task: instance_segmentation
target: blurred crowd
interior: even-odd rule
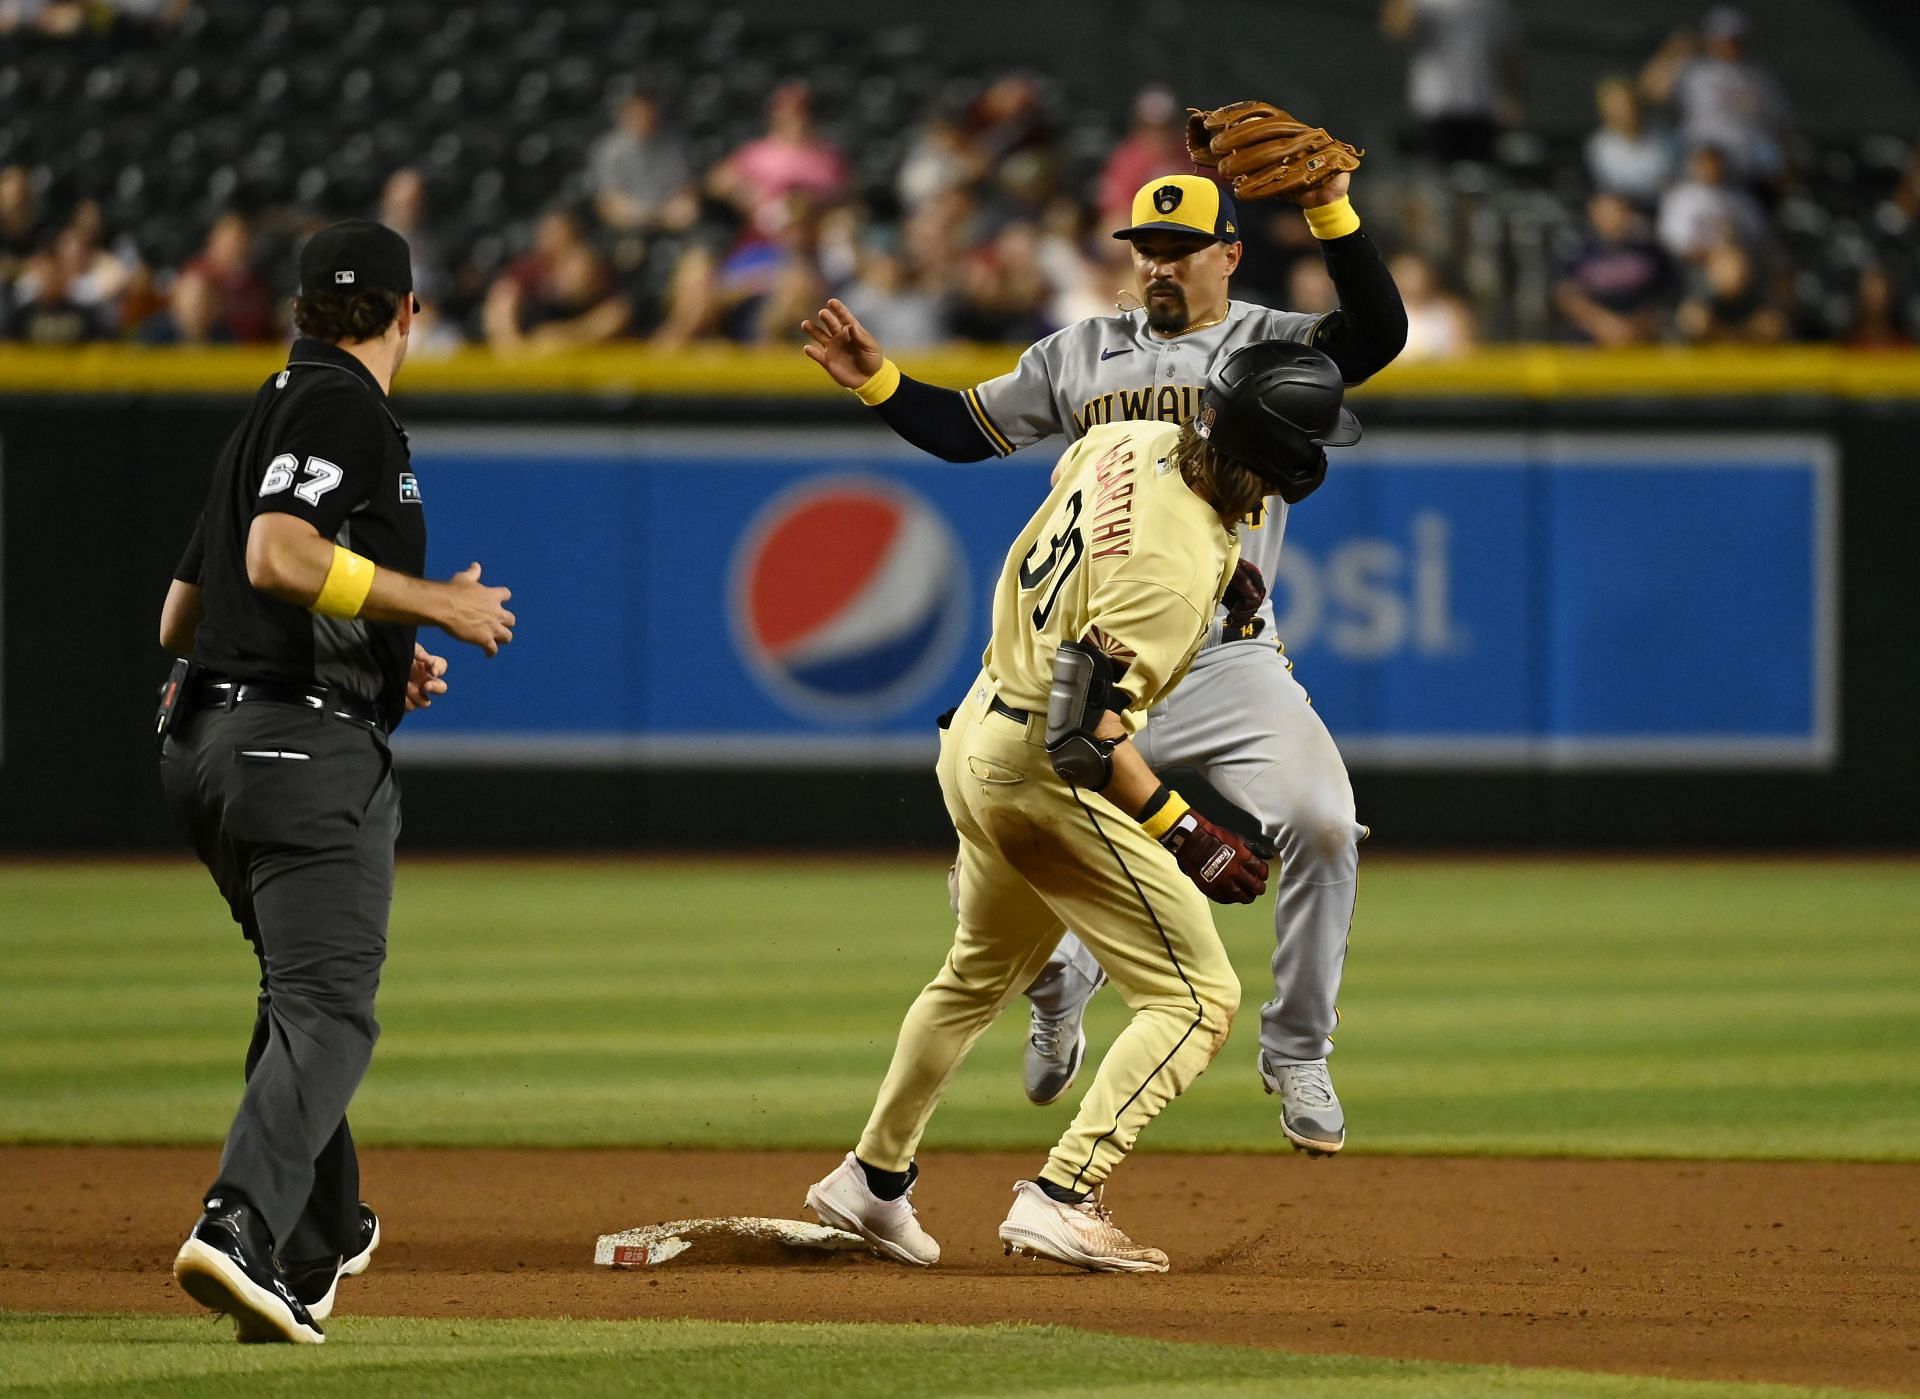
[[[1610,76],[1596,90],[1597,123],[1584,152],[1592,188],[1581,245],[1566,265],[1553,297],[1573,336],[1607,346],[1677,338],[1691,343],[1762,342],[1821,338],[1833,329],[1844,343],[1873,348],[1913,343],[1911,329],[1886,265],[1869,257],[1857,266],[1850,324],[1823,326],[1796,291],[1793,260],[1779,238],[1776,216],[1786,198],[1808,182],[1790,161],[1791,112],[1779,81],[1748,55],[1748,20],[1738,9],[1725,5],[1710,11],[1699,31],[1674,34],[1634,80]],[[1880,215],[1884,222],[1909,230],[1920,213],[1920,146]]]
[[[818,94],[798,79],[771,90],[760,132],[702,169],[660,98],[642,89],[622,96],[563,197],[528,220],[516,247],[447,238],[419,167],[392,169],[372,209],[231,209],[212,220],[194,253],[161,267],[88,196],[53,209],[26,165],[0,167],[0,334],[20,342],[248,343],[288,335],[287,247],[328,218],[364,212],[410,238],[423,303],[416,354],[477,341],[510,355],[617,341],[779,343],[829,294],[843,297],[891,350],[959,341],[1025,343],[1078,319],[1110,311],[1132,279],[1127,247],[1111,238],[1136,187],[1156,174],[1186,167],[1183,103],[1164,87],[1137,93],[1128,125],[1089,180],[1067,159],[1049,85],[1014,72],[926,111],[887,181],[858,180],[848,152],[821,127]],[[1602,345],[1837,339],[1868,348],[1911,344],[1910,285],[1873,255],[1857,258],[1847,306],[1810,308],[1782,235],[1782,210],[1819,194],[1795,163],[1790,93],[1749,52],[1748,19],[1723,5],[1661,44],[1638,72],[1607,77],[1595,91],[1596,125],[1584,142],[1585,181],[1553,233],[1553,273],[1538,290],[1547,334]],[[1380,30],[1408,51],[1408,141],[1399,159],[1380,151],[1356,180],[1356,201],[1391,261],[1410,310],[1409,358],[1447,358],[1514,331],[1498,304],[1521,293],[1510,278],[1472,281],[1473,224],[1458,212],[1524,119],[1524,35],[1504,0],[1385,0]],[[1234,286],[1238,297],[1308,311],[1330,309],[1334,293],[1299,215],[1287,205],[1243,209],[1247,254]],[[110,23],[165,25],[181,11],[175,0],[124,0],[116,5],[0,0],[0,30],[31,25],[43,37]],[[1909,233],[1920,214],[1920,146],[1874,215],[1883,229]]]
[[[1869,349],[1913,344],[1910,306],[1917,292],[1878,252],[1910,242],[1920,211],[1920,144],[1903,142],[1903,170],[1862,209],[1873,236],[1834,226],[1821,171],[1800,168],[1789,93],[1750,50],[1750,21],[1738,7],[1719,4],[1660,44],[1638,71],[1605,76],[1594,89],[1595,125],[1581,147],[1584,184],[1565,199],[1545,282],[1549,333],[1571,341],[1612,346],[1673,342],[1697,344],[1832,340]],[[1506,0],[1386,0],[1382,31],[1410,48],[1407,107],[1415,123],[1413,149],[1431,171],[1463,172],[1493,166],[1505,139],[1524,128],[1521,31]],[[1472,332],[1474,312],[1429,262],[1403,283],[1416,321],[1410,353],[1447,354]],[[1431,216],[1428,185],[1410,197],[1409,232],[1437,227],[1425,243],[1458,255],[1473,233]],[[1820,268],[1801,265],[1807,243],[1819,245]]]
[[[0,0],[0,39],[15,33],[52,38],[69,38],[118,30],[127,31],[163,29],[178,23],[192,0]]]

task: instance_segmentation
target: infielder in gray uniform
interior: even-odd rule
[[[811,340],[805,352],[909,442],[949,461],[970,461],[1013,452],[1060,432],[1076,439],[1096,425],[1126,419],[1190,420],[1212,364],[1248,343],[1278,339],[1312,343],[1331,356],[1348,384],[1360,383],[1391,361],[1406,342],[1406,316],[1399,294],[1348,199],[1347,173],[1296,193],[1340,297],[1340,308],[1321,316],[1273,310],[1228,299],[1228,282],[1242,255],[1233,198],[1207,175],[1177,174],[1150,180],[1135,196],[1130,225],[1113,236],[1131,241],[1143,307],[1073,324],[1027,349],[1012,372],[960,392],[905,377],[844,304],[835,299],[803,326]],[[1259,1068],[1266,1090],[1280,1095],[1282,1130],[1295,1147],[1319,1156],[1339,1151],[1345,1143],[1345,1118],[1326,1069],[1356,888],[1357,844],[1365,835],[1340,753],[1284,657],[1264,583],[1278,563],[1289,501],[1272,495],[1263,516],[1243,531],[1243,573],[1214,621],[1212,638],[1179,688],[1153,712],[1136,743],[1152,767],[1191,766],[1257,819],[1279,852],[1273,997],[1262,1009]],[[1042,1105],[1066,1093],[1084,1056],[1083,1009],[1106,978],[1090,953],[1070,932],[1029,990],[1032,1018],[1026,1056],[1026,1095]]]

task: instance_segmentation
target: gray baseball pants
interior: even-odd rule
[[[292,705],[249,703],[185,716],[185,731],[164,741],[162,779],[170,808],[209,870],[260,961],[261,977],[255,1028],[246,1058],[246,1084],[210,1196],[234,1192],[253,1203],[271,1230],[279,1256],[291,1262],[352,1253],[356,1248],[359,1166],[344,1114],[369,1064],[378,1032],[373,1005],[385,954],[400,806],[386,737],[367,727]]]
[[[1221,793],[1256,816],[1278,850],[1275,903],[1274,997],[1262,1008],[1260,1038],[1262,1060],[1275,1064],[1320,1059],[1331,1053],[1337,1001],[1355,900],[1359,843],[1368,830],[1357,822],[1351,784],[1337,747],[1279,648],[1270,640],[1228,642],[1204,650],[1169,699],[1152,711],[1136,742],[1143,757],[1155,769],[1186,765],[1199,770]],[[1040,1014],[1058,1016],[1084,1000],[1100,977],[1098,964],[1079,939],[1069,932],[1027,994]]]

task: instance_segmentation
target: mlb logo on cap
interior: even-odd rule
[[[302,297],[331,293],[337,288],[352,287],[354,294],[371,291],[388,291],[405,294],[413,290],[410,251],[405,239],[389,227],[367,220],[347,220],[321,229],[310,238],[300,253],[300,289]]]

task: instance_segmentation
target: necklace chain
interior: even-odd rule
[[[1212,328],[1224,322],[1227,317],[1227,311],[1223,310],[1220,314],[1210,320],[1200,323],[1194,324],[1162,337],[1166,339],[1179,338]]]

